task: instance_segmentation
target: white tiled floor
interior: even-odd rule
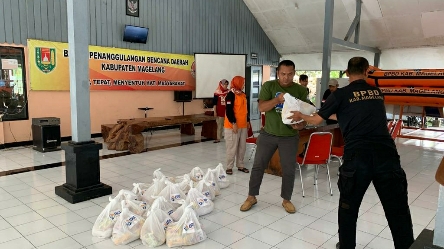
[[[302,198],[299,176],[296,177],[294,193],[292,200],[298,209],[296,214],[287,214],[281,206],[280,189],[281,177],[265,174],[258,203],[249,212],[240,212],[239,207],[247,195],[249,175],[235,170],[233,176],[229,176],[231,183],[215,201],[215,211],[200,218],[208,237],[206,241],[188,248],[230,248],[234,249],[291,248],[334,248],[337,241],[337,219],[338,191],[336,186],[338,165],[333,161],[331,168],[334,196],[329,196],[327,178],[325,168],[320,173],[317,187],[313,185],[313,167],[303,168],[306,197]],[[32,248],[58,249],[63,248],[147,248],[138,240],[125,246],[114,246],[110,239],[100,239],[91,236],[91,228],[96,218],[108,201],[108,197],[103,197],[76,204],[70,204],[54,194],[54,187],[65,182],[65,167],[57,167],[0,177],[0,249],[15,248],[19,249]],[[132,155],[101,160],[101,181],[113,187],[113,196],[122,188],[130,189],[133,182],[151,182],[153,170],[161,168],[166,175],[173,176],[188,173],[193,167],[198,166],[205,170],[209,167],[213,168],[220,162],[225,163],[225,142],[215,144],[209,141]],[[444,152],[444,144],[413,140],[398,139],[397,144],[403,165],[409,180],[409,199],[414,225],[415,237],[425,228],[433,229],[438,195],[438,185],[434,180],[434,173]],[[387,225],[381,205],[372,185],[367,192],[362,205],[357,226],[357,248],[371,248],[376,249],[393,248],[390,231]],[[23,167],[59,162],[65,159],[62,152],[39,153],[27,148],[15,148],[7,150],[0,150],[0,171]],[[156,131],[149,144],[163,145],[180,143],[187,139],[200,139],[180,137],[175,131]],[[249,144],[246,157],[247,162],[252,148]],[[100,154],[116,153],[105,149]],[[246,164],[251,169],[252,160]],[[164,245],[158,248],[168,248]],[[198,128],[196,134],[200,133]]]

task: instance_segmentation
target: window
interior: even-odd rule
[[[28,110],[27,105],[28,101],[27,97],[26,80],[25,67],[24,52],[24,48],[18,47],[0,46],[0,116],[2,121],[24,120],[28,119]]]

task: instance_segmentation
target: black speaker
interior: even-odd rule
[[[192,91],[174,91],[174,101],[179,102],[191,102],[192,100]]]
[[[51,151],[60,150],[61,140],[61,134],[59,125],[32,125],[33,145],[33,149],[42,152],[46,152]]]

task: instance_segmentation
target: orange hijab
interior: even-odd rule
[[[226,95],[229,91],[229,89],[225,89],[224,86],[225,83],[229,83],[228,82],[226,79],[222,79],[219,83],[217,88],[214,93],[217,96],[222,96]]]
[[[231,84],[231,89],[230,89],[233,93],[237,94],[241,94],[244,92],[242,91],[245,83],[245,78],[241,76],[236,76],[232,79]]]

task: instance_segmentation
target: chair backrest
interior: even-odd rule
[[[333,137],[332,133],[328,132],[313,132],[310,136],[305,154],[303,159],[302,164],[325,164],[329,162],[331,154],[332,139]]]
[[[399,121],[398,119],[394,125],[394,128],[392,130],[391,135],[393,139],[397,139],[396,138],[400,132],[400,129],[401,131],[403,121],[400,118]]]
[[[387,128],[390,134],[391,134],[391,132],[393,128],[394,121],[389,121],[387,125]]]
[[[247,138],[254,137],[254,132],[253,134],[252,126],[250,125],[247,131]]]

